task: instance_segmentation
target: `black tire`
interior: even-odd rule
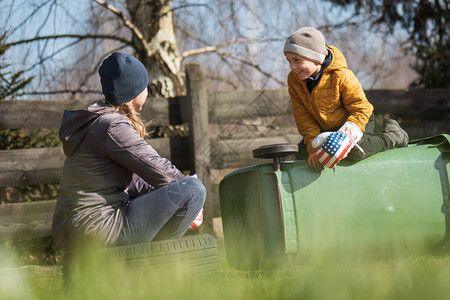
[[[148,275],[154,274],[158,276],[172,274],[181,270],[191,276],[197,274],[210,274],[219,272],[219,264],[217,243],[214,237],[208,234],[198,235],[187,236],[177,239],[120,246],[101,250],[101,254],[109,258],[122,260],[135,274],[144,273]]]

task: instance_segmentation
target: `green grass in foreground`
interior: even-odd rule
[[[107,261],[89,256],[85,258],[84,263],[89,266],[86,270],[73,268],[73,288],[64,290],[62,286],[62,279],[58,270],[45,273],[43,269],[35,272],[33,276],[23,276],[23,269],[11,269],[7,272],[0,270],[0,299],[397,299],[450,299],[450,254],[422,254],[406,256],[398,255],[394,258],[360,259],[339,259],[329,254],[325,259],[310,261],[303,261],[300,265],[273,272],[246,272],[233,270],[221,256],[221,271],[218,275],[197,277],[180,268],[175,272],[164,275],[149,271],[139,272],[130,270],[120,263]],[[3,255],[3,266],[7,260]]]

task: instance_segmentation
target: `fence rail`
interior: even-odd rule
[[[67,100],[11,100],[9,101],[2,101],[0,107],[0,113],[2,117],[0,120],[0,130],[9,129],[56,129],[60,126],[62,118],[62,111],[67,110],[85,109],[93,100],[77,100],[73,101]],[[170,123],[169,118],[169,104],[167,99],[159,98],[148,102],[143,109],[143,114],[151,116],[155,125],[166,125]]]
[[[210,175],[213,170],[233,169],[265,161],[253,159],[251,151],[259,146],[276,143],[298,143],[302,138],[297,134],[287,89],[273,90],[245,90],[226,92],[207,92],[202,73],[198,65],[186,65],[187,96],[168,99],[149,99],[143,109],[142,116],[144,120],[152,120],[154,126],[167,125],[188,124],[189,132],[187,137],[150,139],[149,143],[163,156],[168,158],[181,169],[196,173],[206,186],[208,191],[205,213],[205,231],[212,231],[212,211],[217,212],[217,190],[220,179]],[[366,95],[375,107],[376,119],[379,124],[384,117],[397,118],[413,139],[437,134],[450,132],[450,90],[444,88],[438,90],[417,90],[407,91],[375,90],[367,91]],[[61,147],[35,149],[0,150],[0,186],[23,187],[29,185],[48,183],[59,183],[64,160],[64,155]],[[9,129],[58,129],[65,109],[84,109],[91,100],[72,101],[16,100],[0,102],[0,130]],[[0,206],[0,240],[13,235],[20,237],[40,237],[48,233],[55,200],[32,203],[9,204]]]
[[[0,216],[1,220],[0,225],[0,240],[17,239],[32,239],[36,238],[47,237],[51,235],[51,223],[56,201],[54,200],[44,201],[0,205]]]

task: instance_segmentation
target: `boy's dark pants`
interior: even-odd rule
[[[376,153],[384,151],[388,149],[393,148],[393,143],[384,133],[374,134],[375,124],[374,115],[372,114],[367,125],[366,126],[365,131],[358,145],[363,149],[365,153],[362,153],[357,147],[353,147],[353,148],[345,159],[351,161],[359,161],[372,155]],[[298,160],[307,160],[309,156],[306,146],[303,140],[298,144],[299,152],[295,155]]]

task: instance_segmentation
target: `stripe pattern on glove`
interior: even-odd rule
[[[330,168],[334,168],[337,163],[342,159],[346,157],[352,148],[354,142],[347,135],[340,132],[332,132],[327,138],[325,142],[320,149],[316,152],[319,162],[325,167]]]

